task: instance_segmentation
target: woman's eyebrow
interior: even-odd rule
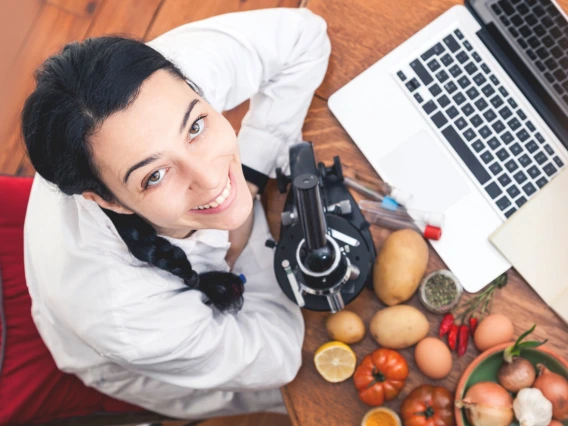
[[[186,126],[188,120],[190,116],[192,110],[196,104],[196,103],[200,101],[197,99],[193,99],[190,103],[186,112],[183,118],[180,128],[180,134],[182,133]]]
[[[126,173],[123,182],[125,186],[131,173],[138,169],[139,168],[143,167],[159,159],[161,156],[160,154],[156,154],[143,160],[130,167]]]

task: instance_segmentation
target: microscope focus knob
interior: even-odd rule
[[[282,213],[281,214],[281,221],[282,225],[287,227],[296,223],[297,217],[294,213],[295,212],[284,212]]]
[[[334,162],[332,167],[326,167],[324,163],[320,162],[318,165],[318,171],[321,178],[324,178],[329,175],[333,175],[336,176],[339,182],[343,182],[344,178],[342,171],[342,168],[339,156],[334,156]]]
[[[267,239],[265,242],[265,245],[266,247],[274,249],[277,245],[276,241],[275,241],[271,239]]]
[[[343,200],[339,202],[328,206],[327,211],[337,214],[346,215],[351,214],[352,210],[352,206],[350,201],[348,200]]]

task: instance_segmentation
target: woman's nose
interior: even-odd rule
[[[204,162],[199,163],[201,164],[193,164],[191,168],[187,171],[190,175],[190,189],[215,190],[226,184],[226,180],[228,179],[228,170],[220,170],[219,166]]]

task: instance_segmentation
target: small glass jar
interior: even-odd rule
[[[419,298],[423,305],[431,312],[440,314],[449,312],[456,307],[463,293],[463,287],[455,275],[450,270],[439,270],[431,273],[422,280],[419,287]]]

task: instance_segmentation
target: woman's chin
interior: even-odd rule
[[[241,200],[238,200],[239,204],[228,210],[226,219],[223,220],[223,228],[230,231],[237,229],[244,224],[247,219],[252,212],[253,204],[253,200],[249,192],[248,196]]]

